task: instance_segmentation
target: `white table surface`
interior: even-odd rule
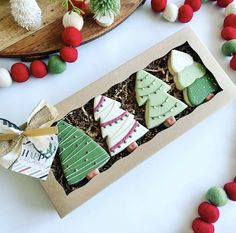
[[[236,147],[235,143],[236,133],[235,129],[236,101],[226,106],[159,152],[100,193],[62,220],[58,216],[45,192],[36,180],[10,172],[0,168],[0,233],[39,233],[43,232],[60,233],[70,232],[89,233],[95,232],[100,233],[183,233],[190,227],[192,219],[196,216],[196,207],[201,202],[206,191],[210,186],[221,185],[233,178],[236,174]],[[176,23],[172,24],[166,22],[151,12],[148,2],[116,29],[104,36],[79,48],[79,61],[75,64],[69,65],[65,73],[55,76],[51,75],[43,80],[32,79],[24,84],[15,84],[10,88],[0,90],[0,116],[19,124],[23,123],[29,115],[33,107],[43,98],[49,102],[55,104],[106,74],[186,25]],[[233,81],[236,81],[235,73],[228,68],[229,60],[221,55],[220,48],[222,41],[219,36],[220,31],[223,20],[223,11],[211,4],[206,4],[195,16],[190,24],[195,30]],[[216,225],[216,233],[235,233],[236,223],[236,203],[231,202],[221,209],[221,218]],[[0,59],[0,66],[9,68],[14,61],[10,59]]]

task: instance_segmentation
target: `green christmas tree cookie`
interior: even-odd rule
[[[220,88],[215,79],[211,74],[207,74],[201,78],[197,79],[193,84],[184,89],[183,94],[184,92],[184,99],[185,101],[188,105],[193,107],[202,104],[209,95],[214,93],[220,91]]]
[[[186,67],[181,71],[177,73],[176,74],[174,77],[174,81],[178,90],[182,90],[194,83],[196,79],[203,77],[206,73],[206,69],[202,64],[195,62],[191,65]]]
[[[166,84],[166,83],[147,72],[143,70],[136,73],[136,84],[135,88],[136,92],[136,98],[139,105],[140,106],[146,103],[145,110],[145,118],[146,124],[149,129],[156,127],[165,122],[168,127],[175,123],[175,118],[173,117],[177,115],[181,112],[187,107],[184,103],[172,96],[166,92],[170,90],[170,86]]]
[[[59,134],[58,133],[59,140],[59,154],[62,167],[64,173],[66,178],[69,185],[75,184],[82,180],[86,177],[90,179],[95,175],[99,173],[96,169],[100,168],[107,163],[110,157],[106,151],[98,144],[81,130],[63,121],[58,122]]]

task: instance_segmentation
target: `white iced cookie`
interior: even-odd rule
[[[8,87],[12,85],[12,79],[8,70],[4,68],[0,68],[0,88],[4,88]]]
[[[17,23],[22,27],[27,29],[28,30],[35,30],[39,28],[41,26],[42,22],[42,12],[36,1],[37,0],[10,0],[11,7],[11,11],[14,18]]]
[[[175,73],[177,73],[181,71],[186,67],[192,65],[194,61],[193,60],[192,56],[189,55],[189,54],[176,50],[172,50],[170,55],[168,64],[171,71]]]
[[[114,21],[114,16],[113,14],[109,14],[104,16],[99,16],[95,17],[95,19],[98,25],[100,25],[102,27],[108,27],[112,25]]]
[[[225,16],[227,16],[231,14],[236,14],[236,3],[234,2],[230,3],[225,9]]]
[[[63,24],[64,28],[71,26],[72,26],[78,29],[79,30],[81,30],[82,29],[84,24],[84,20],[82,16],[77,13],[72,11],[73,12],[68,12],[64,15],[63,20]]]
[[[174,3],[169,3],[166,7],[163,13],[163,17],[168,21],[171,22],[175,22],[177,20],[178,16],[178,9],[177,5],[173,4]]]

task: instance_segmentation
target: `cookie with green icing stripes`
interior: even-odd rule
[[[58,124],[59,134],[58,133],[59,141],[59,154],[62,167],[65,176],[69,185],[75,184],[82,180],[89,174],[95,170],[100,168],[106,164],[110,158],[109,154],[98,144],[91,138],[81,130],[69,124],[64,121],[60,121]]]
[[[189,86],[183,91],[184,95],[184,99],[187,104],[192,107],[197,106],[203,103],[209,94],[217,92],[221,90],[215,79],[210,73],[207,74],[201,78],[197,79],[194,83]]]
[[[196,79],[200,78],[206,74],[206,69],[202,64],[195,62],[191,65],[186,67],[181,71],[175,74],[174,79],[175,84],[178,90],[182,90],[194,83]]]

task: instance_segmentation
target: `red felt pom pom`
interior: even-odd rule
[[[224,27],[231,27],[236,28],[236,14],[231,14],[227,16],[224,21]]]
[[[204,221],[200,218],[198,218],[194,220],[192,224],[192,228],[194,232],[195,233],[214,233],[214,228],[213,224],[209,223],[208,223]]]
[[[79,30],[74,27],[68,27],[64,29],[62,33],[62,40],[65,45],[76,47],[80,45],[82,41],[82,34]]]
[[[236,39],[236,28],[230,27],[226,27],[222,29],[221,35],[222,39],[227,40],[229,40]]]
[[[215,206],[211,204],[208,203],[208,202],[205,202],[201,203],[198,209],[199,216],[202,217],[200,218],[206,222],[211,223],[215,223],[219,218],[220,214],[219,209]]]
[[[193,11],[192,7],[187,4],[182,5],[179,9],[178,18],[178,20],[182,23],[186,23],[190,21],[192,19],[193,15]]]
[[[68,47],[67,46],[63,47],[60,51],[60,56],[63,61],[67,62],[72,63],[76,61],[78,57],[78,54],[77,49],[76,49],[72,47]]]
[[[46,76],[48,72],[46,64],[42,61],[40,60],[36,60],[32,62],[30,66],[30,71],[33,76],[37,78],[42,78]]]
[[[161,12],[165,10],[167,4],[167,0],[151,0],[151,6],[153,11],[156,12]]]
[[[19,83],[27,81],[29,78],[29,70],[27,66],[25,64],[21,63],[16,63],[12,65],[11,70],[10,72],[13,80]]]
[[[198,11],[201,7],[202,2],[200,1],[202,0],[185,0],[185,4],[187,4],[191,6],[194,12]]]
[[[227,194],[229,199],[233,201],[236,201],[236,183],[234,182],[229,183],[225,184],[224,189],[225,190]],[[234,55],[235,59],[236,59],[236,55]],[[236,65],[236,60],[233,62],[235,62],[235,65]],[[235,66],[235,70],[236,70],[236,66]]]
[[[86,0],[74,0],[70,1],[72,2],[74,6],[80,9],[84,12],[88,11],[89,8],[89,4],[84,1]],[[69,1],[68,3],[68,9],[70,12],[73,8],[71,3]]]
[[[217,4],[219,7],[226,8],[230,3],[234,1],[235,0],[217,0]]]

